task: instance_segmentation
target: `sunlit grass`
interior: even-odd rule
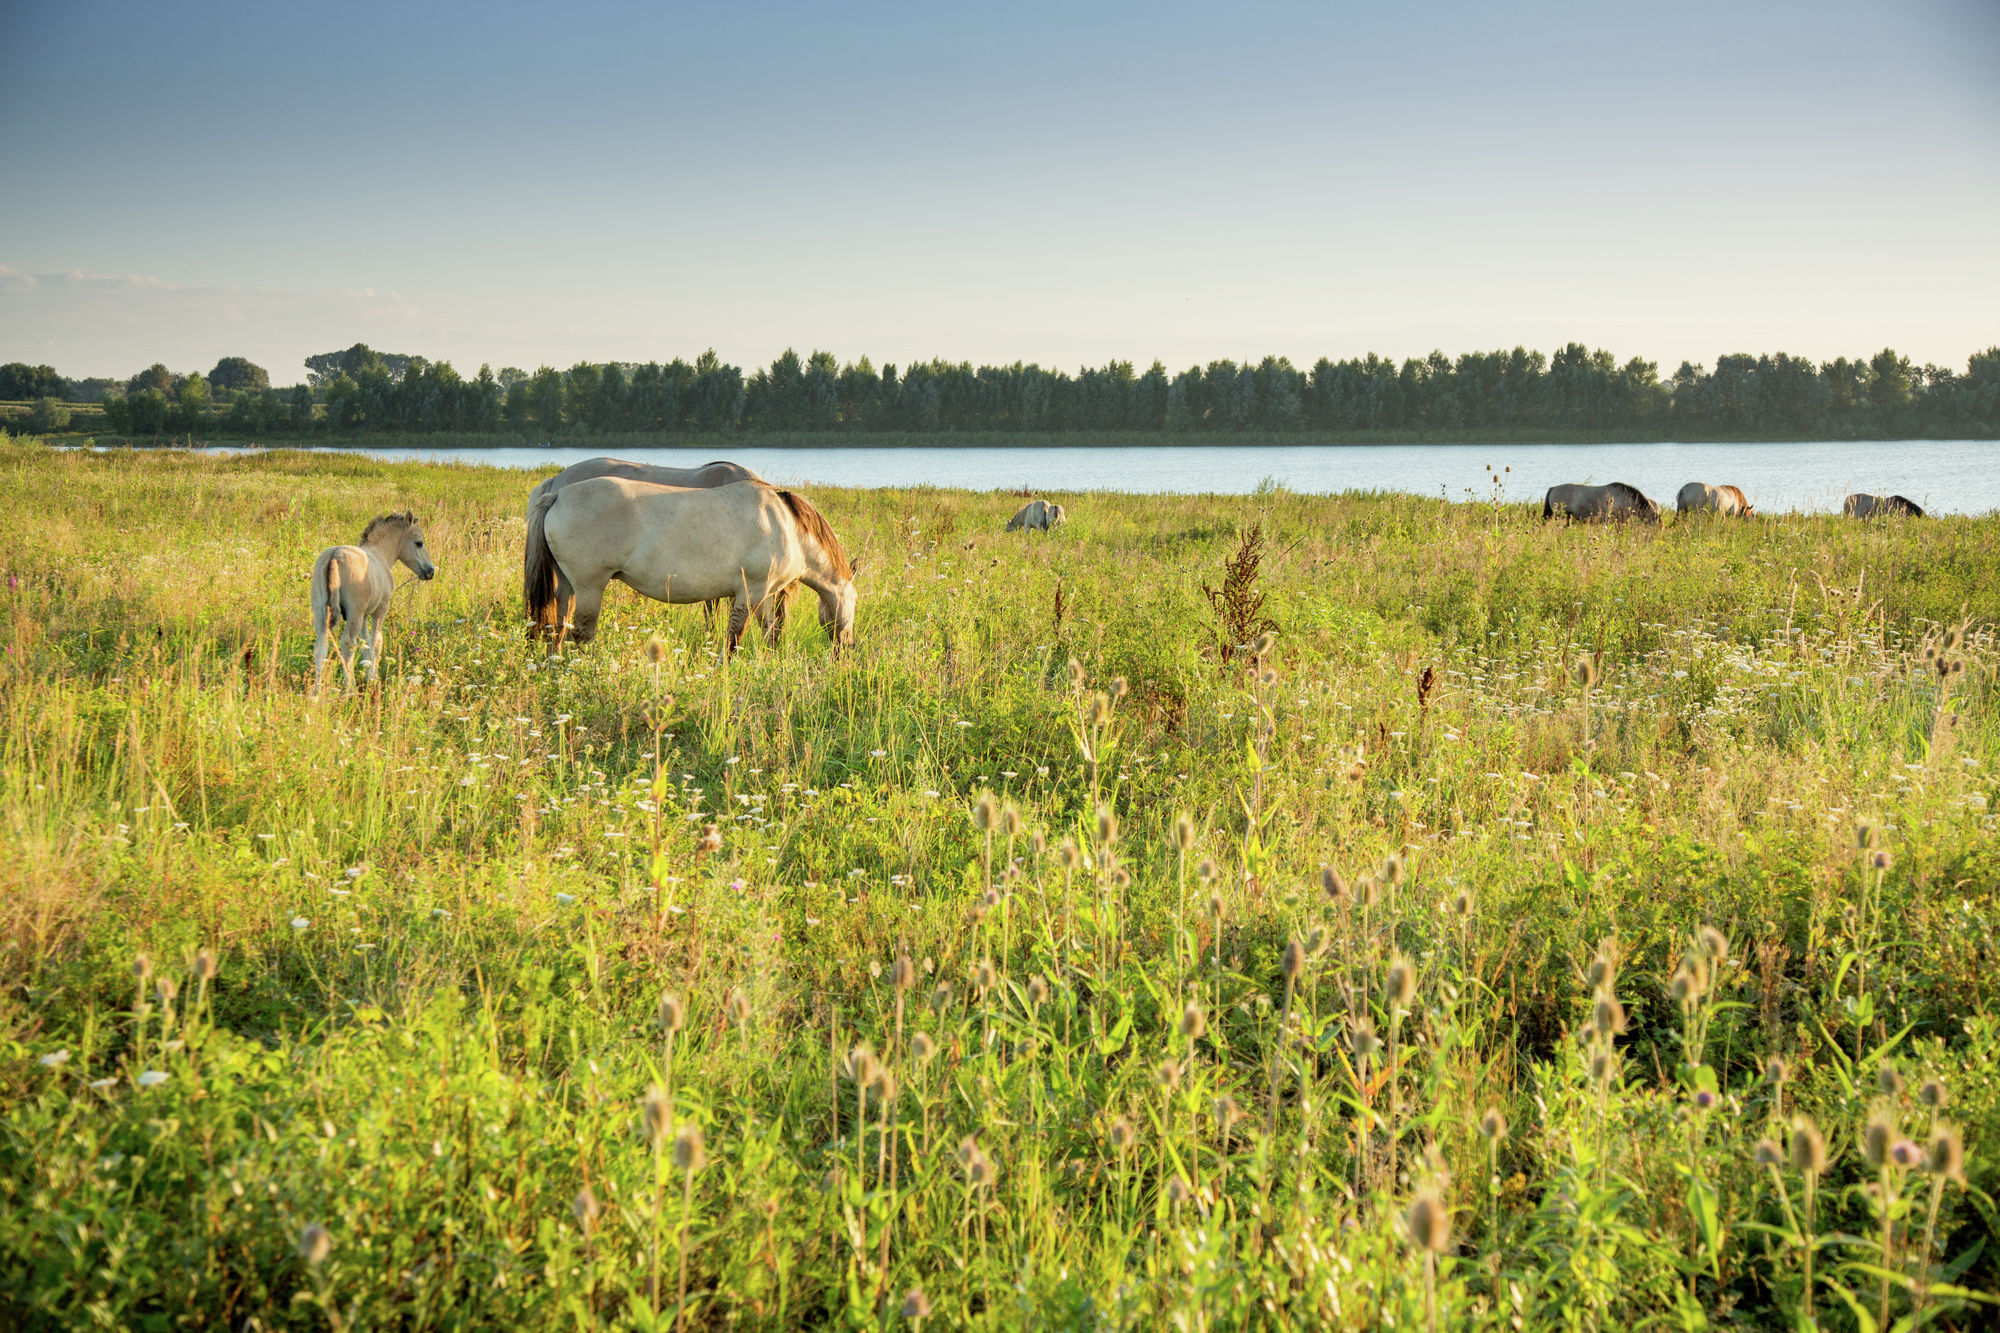
[[[1456,505],[1404,496],[1062,497],[1072,521],[1051,539],[999,533],[1017,497],[928,490],[814,492],[864,569],[857,652],[835,664],[809,616],[725,665],[699,615],[613,595],[599,642],[551,664],[522,639],[517,570],[525,474],[326,457],[67,456],[0,452],[13,502],[0,522],[7,585],[0,908],[11,981],[0,1000],[0,1311],[19,1326],[507,1327],[852,1326],[1520,1327],[1923,1318],[1971,1328],[1995,1279],[1995,790],[2000,522],[1795,519],[1628,530],[1545,527],[1526,504]],[[380,692],[310,703],[306,574],[313,552],[406,505],[423,520],[440,576],[397,593]],[[1262,523],[1273,643],[1220,663],[1206,597],[1247,523]]]

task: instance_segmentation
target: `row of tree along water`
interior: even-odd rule
[[[2000,431],[2000,346],[1971,355],[1964,371],[1914,363],[1893,351],[1820,363],[1786,354],[1722,356],[1712,369],[1685,362],[1665,380],[1654,363],[1572,343],[1550,357],[1524,348],[1396,361],[1376,355],[1298,367],[1282,356],[1241,363],[1222,359],[1174,373],[1157,361],[1144,371],[1123,360],[1070,373],[1026,363],[978,367],[939,360],[877,367],[866,357],[844,364],[831,352],[786,353],[748,376],[709,350],[692,362],[578,363],[567,370],[481,369],[468,379],[446,362],[355,347],[307,358],[307,383],[272,389],[267,372],[240,357],[224,358],[207,377],[154,366],[125,382],[67,381],[50,367],[0,366],[0,400],[40,400],[44,416],[62,398],[101,401],[108,429],[123,436],[195,432],[528,432],[544,436],[620,432],[713,432],[740,428],[791,431],[1580,431],[1679,438],[1988,436]]]

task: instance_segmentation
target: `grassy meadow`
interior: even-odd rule
[[[1018,496],[930,490],[812,492],[861,565],[857,650],[835,662],[804,598],[779,649],[755,640],[725,665],[700,613],[612,592],[598,642],[550,661],[519,630],[524,473],[321,455],[66,454],[4,447],[0,911],[0,1326],[29,1329],[1541,1328],[1966,1329],[1991,1325],[2000,1278],[1999,518],[1877,523],[1792,517],[1617,530],[1542,524],[1538,498],[1059,496],[1072,518],[1050,538],[999,532]],[[417,509],[440,574],[398,592],[380,689],[309,700],[311,557],[401,506]]]

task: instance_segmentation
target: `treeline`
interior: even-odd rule
[[[1437,432],[1492,431],[1696,438],[1993,436],[2000,433],[2000,347],[1974,354],[1964,372],[1911,362],[1888,348],[1870,358],[1819,363],[1785,354],[1723,356],[1712,369],[1686,362],[1663,380],[1655,363],[1570,344],[1550,357],[1524,349],[1410,359],[1322,359],[1305,371],[1280,356],[1254,363],[1220,360],[1172,374],[1158,361],[1142,372],[1126,361],[1069,373],[1025,363],[983,367],[937,360],[877,369],[866,356],[845,365],[829,352],[786,353],[748,377],[709,351],[691,363],[580,363],[566,370],[481,369],[471,378],[420,356],[379,353],[363,345],[307,359],[311,383],[277,390],[247,361],[218,376],[174,376],[158,365],[103,395],[107,419],[118,434],[368,432],[519,433],[546,437],[611,433],[683,434],[735,430],[916,432]]]

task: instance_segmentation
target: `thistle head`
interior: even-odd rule
[[[1827,1151],[1824,1137],[1810,1118],[1800,1117],[1792,1130],[1789,1143],[1789,1156],[1793,1167],[1806,1175],[1817,1176],[1823,1173],[1827,1164]]]
[[[1442,1199],[1433,1191],[1426,1189],[1417,1194],[1406,1215],[1405,1222],[1410,1243],[1415,1247],[1442,1254],[1450,1245],[1450,1214]]]
[[[930,1300],[920,1287],[913,1287],[904,1293],[899,1310],[900,1316],[906,1320],[919,1320],[929,1317],[932,1311],[932,1306]]]
[[[1211,1106],[1211,1113],[1219,1132],[1226,1134],[1241,1117],[1241,1111],[1233,1097],[1224,1093],[1214,1099]]]
[[[1907,1139],[1899,1139],[1890,1146],[1889,1153],[1890,1161],[1900,1169],[1907,1170],[1914,1168],[1925,1160],[1925,1155],[1915,1142]]]
[[[656,1150],[664,1143],[672,1120],[672,1108],[666,1093],[660,1085],[654,1083],[641,1100],[641,1129],[648,1146]]]
[[[1191,1041],[1200,1039],[1205,1035],[1207,1026],[1204,1013],[1199,1004],[1190,1002],[1185,1008],[1179,1024],[1180,1034]]]
[[[1176,1208],[1191,1201],[1194,1196],[1191,1188],[1183,1178],[1177,1175],[1169,1181],[1166,1192],[1167,1198],[1171,1206]]]
[[[865,1087],[874,1082],[880,1067],[879,1059],[868,1043],[858,1043],[849,1049],[842,1066],[843,1075],[859,1086]]]
[[[722,845],[722,836],[719,827],[712,822],[705,826],[704,831],[695,848],[697,856],[720,852]]]
[[[299,1256],[310,1266],[316,1267],[328,1259],[332,1246],[331,1234],[322,1226],[315,1223],[305,1227],[301,1233],[297,1248]]]
[[[689,1173],[700,1172],[707,1163],[704,1135],[699,1123],[689,1122],[678,1131],[675,1137],[672,1150],[672,1163],[676,1169]]]
[[[1399,953],[1392,956],[1385,974],[1384,997],[1392,1011],[1408,1009],[1414,999],[1416,987],[1415,966],[1405,957]]]

